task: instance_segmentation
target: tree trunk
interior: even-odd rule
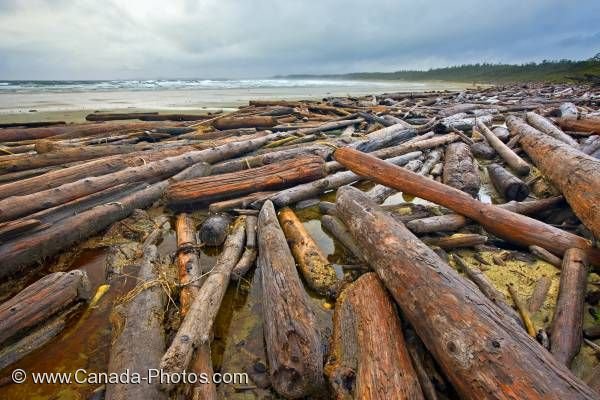
[[[0,280],[8,276],[17,272],[21,268],[32,264],[39,260],[54,254],[80,241],[101,231],[113,223],[130,215],[135,209],[148,207],[160,198],[170,183],[176,181],[206,174],[207,170],[201,165],[188,168],[169,179],[156,183],[134,193],[121,198],[117,201],[98,206],[82,213],[63,220],[42,231],[33,233],[28,236],[0,245],[0,258],[2,262],[0,269]]]
[[[216,119],[213,123],[213,126],[217,129],[221,130],[245,128],[269,128],[274,126],[277,124],[277,120],[270,116],[241,116],[239,117],[233,116]]]
[[[564,255],[561,273],[559,293],[552,323],[550,351],[558,361],[569,367],[573,359],[580,349],[582,338],[585,296],[588,273],[585,254],[580,249],[569,249]]]
[[[529,188],[523,181],[513,175],[508,171],[498,164],[493,163],[487,166],[487,170],[492,183],[497,192],[508,201],[516,200],[517,201],[523,201],[529,194]]]
[[[241,197],[234,199],[226,200],[218,202],[211,203],[209,207],[209,213],[216,213],[229,211],[235,209],[244,209],[248,208],[255,202],[261,202],[267,199],[276,192],[268,191],[266,192],[258,192],[252,193],[246,196]]]
[[[467,193],[476,198],[478,195],[481,183],[477,164],[473,158],[469,146],[462,142],[450,143],[446,148],[443,172],[443,183]]]
[[[456,389],[461,398],[469,400],[492,399],[598,399],[597,395],[519,328],[512,319],[501,313],[497,307],[473,286],[469,284],[401,224],[395,221],[356,189],[345,186],[338,191],[337,208],[370,263],[402,310],[403,315],[414,328]]]
[[[158,284],[150,284],[160,278],[160,266],[157,247],[152,243],[146,243],[143,250],[143,257],[138,275],[139,282],[129,295],[133,296],[116,305],[111,316],[112,328],[112,345],[107,369],[109,374],[118,374],[128,370],[134,373],[138,373],[142,376],[147,376],[148,370],[158,368],[161,356],[165,347],[165,336],[163,322],[166,299],[164,289]],[[156,399],[167,399],[166,395],[161,391],[159,383],[144,381],[138,384],[121,382],[114,384],[106,384],[106,400],[124,400],[137,398]]]
[[[79,270],[75,270],[67,272],[58,272],[47,275],[29,286],[7,301],[0,305],[0,344],[34,327],[80,300],[87,300],[90,296],[90,288],[86,273]]]
[[[523,120],[510,115],[507,119],[507,125],[512,131],[521,135],[520,143],[522,147],[537,166],[563,194],[573,211],[598,239],[600,237],[600,161],[584,154],[570,146],[566,146],[561,142],[546,135],[529,126]]]
[[[586,132],[592,134],[600,134],[600,118],[596,117],[589,117],[580,119],[572,118],[561,118],[557,119],[558,124],[563,130],[568,131]]]
[[[202,274],[199,258],[196,248],[197,244],[196,235],[196,231],[193,219],[187,214],[183,213],[178,215],[176,220],[177,252],[177,259],[179,282],[181,286],[180,295],[180,313],[182,317],[185,317],[193,300],[196,296],[201,286],[199,279]]]
[[[443,249],[448,249],[466,247],[472,247],[486,243],[487,237],[482,235],[476,234],[455,234],[455,235],[438,238],[434,238],[422,239],[425,243],[431,246],[437,246]]]
[[[224,243],[229,232],[229,227],[232,221],[232,217],[228,214],[222,213],[211,215],[202,222],[199,233],[199,238],[201,243],[207,246],[219,246]]]
[[[445,214],[445,215],[422,218],[413,220],[406,223],[406,225],[414,234],[421,234],[442,231],[455,231],[467,225],[471,220],[459,214]],[[549,209],[563,201],[563,197],[559,196],[546,199],[523,202],[517,202],[513,201],[503,204],[497,206],[519,214],[529,215]]]
[[[333,288],[338,281],[335,270],[327,258],[308,233],[292,209],[285,207],[279,212],[279,221],[297,264],[308,286],[323,296],[331,296]]]
[[[527,175],[530,171],[530,166],[512,150],[506,145],[482,122],[478,121],[477,125],[481,132],[488,142],[507,164],[511,168],[519,175]]]
[[[245,240],[245,223],[243,217],[239,217],[235,222],[214,267],[193,302],[176,335],[160,362],[160,368],[167,373],[182,373],[190,364],[194,350],[205,344],[210,344],[213,325],[230,280],[231,272],[237,263],[242,253]],[[163,387],[167,390],[173,390],[173,384],[164,383]]]
[[[325,371],[337,399],[380,399],[417,400],[424,398],[406,346],[398,317],[388,294],[375,273],[366,273],[344,290],[337,300],[335,309],[331,350]]]
[[[257,217],[249,214],[246,218],[246,243],[244,252],[232,272],[232,279],[239,280],[246,274],[255,263],[257,255],[256,243]]]
[[[390,186],[405,193],[439,204],[478,222],[488,231],[500,237],[515,243],[527,246],[534,244],[542,247],[558,255],[562,255],[567,249],[575,247],[586,251],[595,264],[600,264],[600,250],[591,247],[590,242],[583,238],[525,216],[520,215],[494,205],[481,203],[465,193],[390,164],[371,156],[352,149],[344,148],[336,150],[334,154],[335,159],[357,173],[377,182]]]
[[[562,264],[561,258],[557,257],[553,254],[542,248],[538,246],[533,245],[529,247],[529,251],[537,257],[558,268],[560,268]]]
[[[577,141],[565,133],[551,122],[545,118],[533,112],[528,112],[526,115],[526,121],[532,126],[542,132],[543,132],[556,139],[574,147],[577,148],[579,147]]]
[[[167,192],[167,198],[170,206],[190,206],[190,204],[204,204],[219,200],[243,195],[256,191],[288,187],[296,183],[311,181],[322,177],[325,172],[325,163],[320,157],[310,156],[294,159],[247,170],[186,181],[170,186]]]
[[[550,288],[552,280],[548,276],[543,276],[537,280],[533,291],[528,303],[528,308],[529,312],[534,313],[538,311],[543,305],[547,296],[548,291]]]
[[[349,250],[352,255],[358,260],[362,261],[366,261],[363,256],[357,244],[354,239],[351,235],[347,228],[341,220],[335,216],[329,215],[322,215],[321,222],[324,228],[334,236],[345,248]]]
[[[292,399],[301,398],[317,392],[323,388],[323,353],[320,334],[314,312],[296,270],[294,259],[288,247],[284,234],[279,225],[273,204],[268,200],[262,207],[258,222],[258,244],[259,248],[258,267],[261,271],[263,292],[262,296],[265,340],[272,386],[282,396]]]

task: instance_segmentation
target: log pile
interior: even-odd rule
[[[94,331],[111,333],[89,343],[106,350],[101,360],[94,350],[81,351],[95,369],[109,374],[157,369],[172,377],[187,373],[213,377],[226,370],[244,373],[247,380],[198,382],[166,380],[134,386],[115,382],[91,388],[107,399],[325,398],[348,399],[598,399],[597,386],[583,381],[600,369],[594,354],[600,347],[599,299],[600,241],[600,93],[590,86],[508,86],[450,92],[396,93],[350,98],[331,97],[318,101],[253,101],[233,112],[209,114],[93,113],[81,124],[0,124],[0,380],[11,369],[44,364],[45,350],[62,346],[67,352],[80,335],[86,343]],[[10,385],[0,384],[0,398],[18,398]]]

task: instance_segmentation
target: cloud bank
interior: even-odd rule
[[[309,73],[340,73],[364,71],[393,71],[403,69],[420,69],[476,62],[522,62],[564,58],[585,59],[600,51],[600,1],[532,0],[477,1],[473,0],[440,1],[390,0],[368,1],[343,0],[279,0],[102,0],[0,0],[0,79],[81,79],[220,78],[262,77],[278,74]]]

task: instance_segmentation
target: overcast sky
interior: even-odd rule
[[[0,79],[94,79],[259,77],[297,73],[339,73],[365,71],[393,71],[401,69],[419,69],[475,62],[521,62],[563,58],[580,59],[588,58],[600,51],[600,0],[464,0],[442,1],[403,0],[135,0],[0,0]]]

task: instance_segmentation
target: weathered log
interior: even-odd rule
[[[186,181],[170,186],[167,192],[167,200],[171,206],[190,206],[190,204],[204,204],[218,200],[234,197],[261,190],[288,187],[296,183],[311,181],[322,177],[325,172],[325,165],[322,158],[314,156],[306,156],[247,170]]]
[[[60,125],[66,125],[66,121],[41,121],[37,122],[22,122],[4,123],[0,123],[0,128],[9,128],[16,127],[27,128],[44,127]]]
[[[557,257],[543,248],[533,245],[528,247],[532,254],[541,259],[558,268],[560,268],[562,264],[561,258]]]
[[[114,173],[95,177],[89,177],[73,182],[65,184],[55,188],[21,196],[13,196],[0,201],[0,221],[12,220],[46,208],[53,207],[64,203],[114,186],[129,182],[144,182],[153,183],[169,177],[188,167],[203,161],[205,157],[205,153],[201,151],[195,151],[181,155],[163,159],[137,167],[130,167]]]
[[[338,189],[337,204],[338,211],[369,261],[402,310],[402,314],[414,328],[451,382],[461,398],[477,400],[482,399],[597,399],[597,395],[534,341],[480,292],[473,285],[469,284],[401,224],[390,217],[355,188],[346,187]],[[471,201],[470,195],[463,195]]]
[[[277,208],[288,206],[303,200],[315,197],[330,190],[361,180],[361,177],[351,171],[342,171],[311,182],[292,187],[278,192],[273,195],[269,198]],[[403,165],[407,163],[411,160],[419,157],[422,152],[413,152],[389,159],[387,161],[396,165]],[[263,203],[255,202],[252,206],[257,208]]]
[[[435,246],[439,247],[443,249],[448,249],[466,247],[472,247],[486,243],[487,237],[482,235],[476,234],[455,234],[455,235],[438,238],[432,238],[422,239],[425,243],[431,246]]]
[[[197,246],[196,231],[192,218],[187,213],[182,213],[177,216],[175,228],[176,228],[177,250],[177,260],[179,280],[181,287],[179,298],[180,300],[180,313],[184,318],[193,300],[197,294],[201,286],[200,278],[202,270],[197,252],[195,246]]]
[[[0,305],[0,344],[34,327],[80,300],[87,300],[90,296],[90,288],[86,273],[79,270],[74,270],[67,272],[57,272],[48,275],[30,285],[9,300]]]
[[[143,255],[138,276],[139,281],[134,289],[124,297],[123,301],[115,306],[111,315],[112,331],[112,344],[107,369],[109,374],[118,374],[124,371],[130,371],[138,373],[142,376],[146,376],[149,369],[156,369],[165,348],[165,336],[163,323],[166,301],[166,295],[164,289],[159,282],[161,274],[157,248],[154,243],[159,239],[164,219],[157,226],[150,239],[143,244]],[[165,394],[161,390],[158,382],[143,381],[139,383],[130,383],[124,382],[108,383],[106,389],[106,400],[123,400],[135,398],[166,399]]]
[[[366,194],[377,203],[381,204],[390,196],[398,192],[392,188],[383,185],[377,184],[371,189]],[[419,159],[414,159],[406,163],[404,167],[409,170],[412,171],[422,170],[423,164]]]
[[[248,215],[246,218],[246,243],[244,252],[236,265],[232,271],[232,280],[240,280],[250,269],[255,263],[257,255],[256,236],[257,224],[258,220],[256,216]]]
[[[550,351],[558,361],[569,367],[572,360],[579,351],[582,341],[584,308],[587,279],[587,266],[586,256],[580,249],[568,249],[564,256],[561,271],[559,293],[552,323]]]
[[[596,117],[587,117],[578,119],[572,118],[561,118],[557,119],[557,122],[562,129],[566,131],[572,131],[587,132],[593,134],[600,134],[600,118]]]
[[[469,279],[476,285],[487,298],[491,301],[507,316],[511,317],[516,322],[520,324],[521,322],[519,315],[515,312],[513,308],[509,306],[504,295],[496,289],[492,283],[488,279],[483,272],[476,267],[468,264],[460,257],[456,254],[452,254],[452,258]]]
[[[239,217],[234,223],[232,229],[214,266],[193,302],[176,335],[160,362],[160,368],[167,373],[181,373],[189,367],[194,350],[202,345],[210,343],[213,325],[230,280],[231,272],[237,263],[243,251],[245,239],[245,226],[244,217]],[[163,383],[163,388],[171,391],[174,387],[172,383]]]
[[[520,143],[522,147],[536,165],[562,193],[574,212],[596,237],[600,238],[600,161],[584,154],[570,146],[563,145],[560,141],[547,136],[526,124],[523,120],[510,115],[507,119],[507,125],[510,130],[521,135]]]
[[[375,273],[367,273],[343,290],[336,303],[331,350],[325,371],[337,399],[420,399],[424,398],[405,343],[399,320],[388,294]]]
[[[600,136],[596,135],[592,135],[587,138],[581,142],[580,150],[584,153],[590,155],[594,153],[599,149],[600,149]]]
[[[428,364],[433,363],[433,360],[425,348],[422,342],[415,333],[412,328],[405,327],[404,331],[406,344],[417,376],[419,380],[420,385],[423,395],[426,400],[438,400],[436,388],[433,383],[434,376],[430,377],[428,368]]]
[[[576,148],[578,147],[577,141],[565,133],[557,127],[550,121],[543,117],[533,112],[528,112],[526,115],[526,121],[532,126],[540,131],[545,133],[556,139],[561,141]]]
[[[125,195],[116,202],[107,203],[66,219],[44,230],[5,244],[0,245],[0,257],[3,261],[0,270],[0,280],[16,272],[21,268],[66,248],[77,242],[101,231],[111,224],[130,215],[134,209],[147,207],[159,199],[171,182],[203,175],[209,172],[201,163],[199,167],[193,166],[188,168],[167,180],[156,183],[134,193]]]
[[[527,306],[524,301],[519,295],[517,291],[513,285],[510,283],[507,287],[508,291],[519,314],[521,318],[523,324],[528,334],[532,337],[536,337],[536,330],[532,320]]]
[[[429,154],[417,172],[420,175],[427,176],[435,164],[436,164],[441,160],[442,156],[442,151],[437,149],[433,149]]]
[[[223,244],[228,234],[229,226],[232,221],[232,217],[228,214],[224,213],[219,213],[211,215],[203,221],[200,227],[199,234],[200,242],[205,245],[210,246],[219,246]]]
[[[509,141],[510,139],[510,134],[507,128],[506,128],[502,126],[497,126],[492,129],[492,131],[495,136],[503,142],[505,143]]]
[[[131,113],[92,113],[85,116],[86,121],[104,121],[123,120],[138,119],[143,116],[148,115],[158,115],[158,112],[135,112]]]
[[[445,214],[440,216],[435,216],[412,220],[407,222],[406,225],[413,233],[418,234],[428,233],[440,231],[455,231],[467,225],[471,220],[459,214]],[[519,214],[529,215],[552,208],[563,201],[563,197],[559,196],[546,199],[523,202],[517,202],[513,201],[503,204],[497,206]]]
[[[515,243],[527,246],[534,244],[542,247],[558,255],[562,255],[567,249],[575,247],[586,251],[595,264],[600,264],[600,250],[593,248],[588,240],[533,219],[490,204],[485,204],[458,190],[426,178],[371,156],[349,148],[342,148],[335,151],[334,156],[336,160],[355,172],[379,183],[387,185],[405,193],[425,199],[453,210],[480,223],[486,230],[500,237]]]
[[[446,146],[443,173],[443,183],[467,193],[474,197],[478,196],[479,191],[481,184],[478,168],[468,145],[462,142],[450,143],[447,147]]]
[[[232,116],[230,117],[225,117],[217,119],[213,122],[213,126],[217,129],[221,130],[245,128],[269,128],[274,126],[277,124],[277,120],[270,116]]]
[[[323,215],[321,221],[324,228],[329,232],[345,247],[349,250],[354,257],[358,260],[364,261],[365,260],[359,248],[354,239],[351,235],[347,228],[341,220],[335,216],[329,215]]]
[[[492,115],[484,115],[480,117],[468,117],[468,115],[464,113],[459,113],[454,115],[444,118],[435,125],[434,130],[437,134],[452,132],[454,131],[454,129],[462,131],[469,131],[480,122],[488,124],[492,122]]]
[[[547,296],[548,291],[550,288],[552,280],[548,276],[543,276],[537,280],[533,291],[528,303],[528,308],[529,312],[534,313],[538,311],[543,305]]]
[[[256,201],[264,201],[276,192],[256,192],[245,196],[234,199],[226,200],[218,202],[211,203],[209,207],[209,213],[217,213],[224,212],[235,209],[244,209],[250,207],[251,204]]]
[[[486,143],[482,142],[477,142],[470,146],[473,156],[480,158],[489,160],[493,159],[496,155],[495,150]]]
[[[576,105],[570,102],[565,102],[560,105],[559,109],[559,113],[561,118],[577,118],[579,114],[578,110]]]
[[[265,341],[269,364],[269,371],[273,388],[284,397],[293,399],[301,398],[316,392],[323,388],[323,353],[320,334],[314,312],[296,270],[295,263],[277,219],[276,213],[272,203],[268,200],[262,207],[258,222],[258,237],[259,255],[257,264],[261,272],[263,294],[262,298]]]
[[[497,137],[482,121],[478,121],[477,125],[480,131],[487,141],[507,164],[511,168],[519,175],[527,175],[530,170],[530,165],[520,157]]]
[[[300,271],[308,286],[323,296],[332,295],[332,290],[337,281],[336,271],[306,230],[292,209],[288,207],[284,207],[279,213],[279,221]]]
[[[498,164],[493,163],[488,165],[486,168],[491,181],[497,192],[508,201],[516,200],[517,201],[523,201],[529,194],[529,188],[525,183]]]

